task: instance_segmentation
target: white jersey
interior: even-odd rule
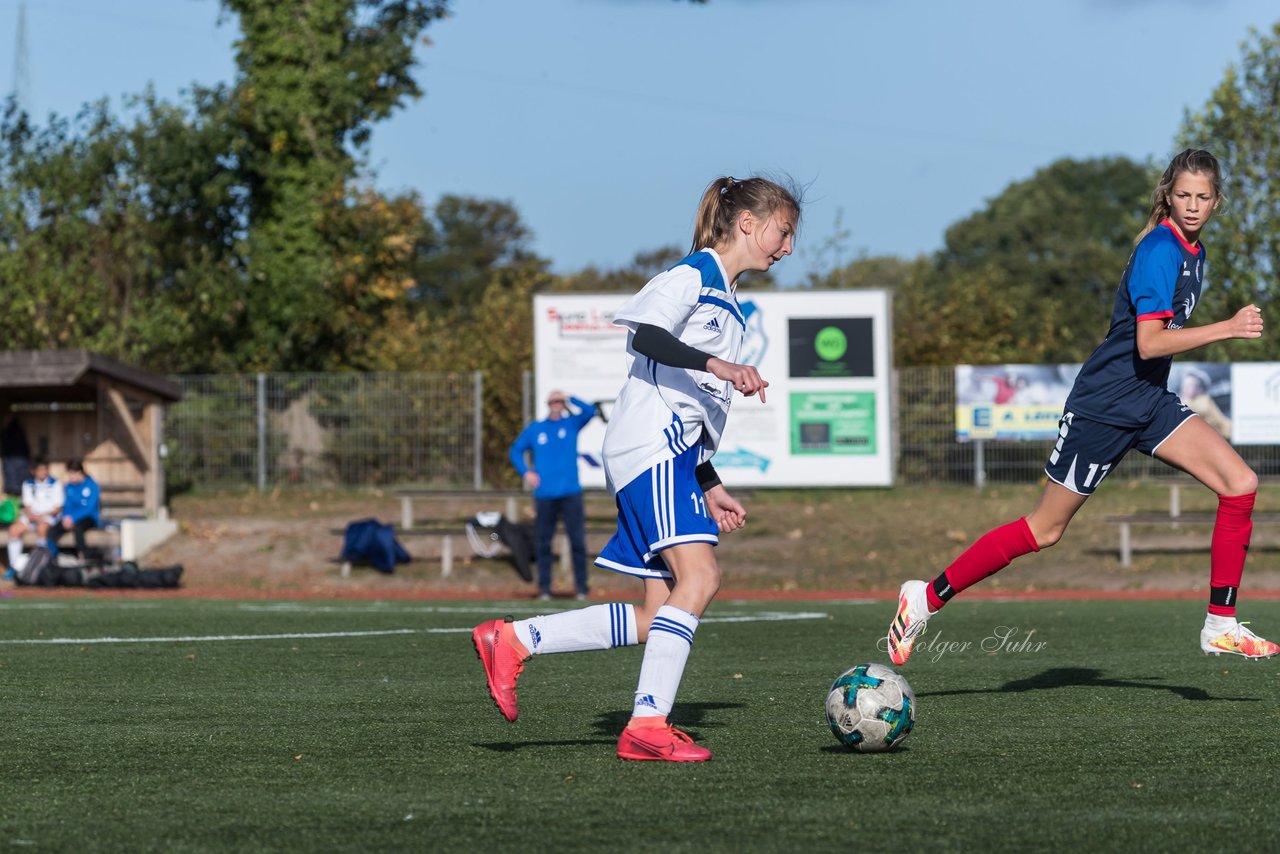
[[[610,490],[615,493],[650,468],[700,444],[700,462],[711,458],[722,436],[733,393],[733,385],[707,372],[664,366],[635,351],[632,340],[639,323],[661,327],[689,346],[729,362],[738,362],[745,328],[744,314],[737,302],[734,285],[728,282],[721,260],[713,249],[702,249],[652,279],[614,314],[614,323],[630,330],[627,340],[628,374],[610,415],[603,443],[604,466]]]
[[[23,506],[36,516],[49,516],[64,505],[64,489],[62,483],[50,476],[42,480],[37,480],[30,478],[24,481],[22,488],[22,498]]]

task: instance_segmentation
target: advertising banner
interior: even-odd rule
[[[1280,444],[1280,363],[1274,362],[1236,363],[1231,365],[1227,413],[1230,419],[1232,443],[1241,445]]]
[[[992,366],[958,366],[955,371],[956,393],[956,433],[958,441],[991,440],[1051,440],[1056,437],[1065,402],[1081,366],[1077,364],[1040,365],[1008,364]],[[1280,443],[1280,402],[1271,413],[1262,393],[1249,395],[1250,426],[1242,437],[1240,429],[1233,429],[1233,389],[1250,385],[1265,386],[1268,367],[1280,376],[1280,366],[1273,363],[1240,364],[1174,361],[1167,385],[1181,400],[1227,438],[1236,443]],[[1243,386],[1238,373],[1243,368],[1249,381]]]
[[[769,385],[764,399],[735,397],[714,464],[727,485],[749,487],[858,486],[892,484],[890,304],[887,292],[880,290],[752,293],[745,289],[737,296],[746,324],[742,362],[756,366]],[[542,294],[534,297],[536,417],[544,418],[546,394],[554,388],[601,405],[606,418],[624,379],[626,330],[612,325],[612,316],[630,294]],[[581,479],[585,487],[603,487],[605,478],[600,463],[605,423],[596,418],[580,436]]]
[[[1037,440],[1052,439],[1057,435],[1064,404],[1080,365],[1037,365],[1009,364],[992,366],[957,366],[955,371],[956,393],[956,432],[958,441],[985,440]]]

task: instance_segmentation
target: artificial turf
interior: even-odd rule
[[[616,735],[628,716],[641,650],[536,657],[520,682],[521,720],[507,725],[487,697],[468,628],[488,616],[532,614],[531,603],[284,603],[86,598],[0,602],[0,672],[6,715],[0,846],[66,851],[241,851],[910,850],[1268,850],[1280,835],[1273,794],[1280,779],[1280,662],[1203,657],[1196,642],[1203,607],[1194,602],[956,601],[937,619],[903,671],[918,694],[919,722],[900,750],[875,756],[846,752],[827,729],[821,708],[830,680],[857,662],[888,660],[877,645],[893,606],[888,602],[716,603],[698,632],[672,720],[715,753],[707,764],[627,763],[614,758]],[[1245,603],[1241,613],[1263,634],[1280,635],[1280,602]]]

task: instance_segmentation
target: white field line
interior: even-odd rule
[[[393,635],[465,633],[473,631],[473,627],[401,629],[357,631],[238,635],[122,637],[13,639],[0,639],[0,645],[71,645],[149,643],[192,643],[205,642],[299,640],[387,636]],[[822,612],[761,612],[757,614],[727,615],[706,618],[703,622],[740,623],[826,619],[828,615]]]
[[[162,636],[128,638],[124,637],[71,638],[25,639],[0,639],[0,644],[9,645],[105,644],[110,643],[172,643],[271,640],[312,639],[360,637],[413,634],[418,633],[417,629],[392,629],[384,630],[335,632],[296,633],[249,635],[177,636],[170,637]]]

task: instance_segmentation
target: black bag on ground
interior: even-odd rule
[[[510,551],[510,557],[518,574],[526,581],[533,581],[533,566],[536,559],[535,536],[532,524],[524,523],[514,523],[502,517],[496,527],[497,535]]]
[[[118,568],[96,573],[79,573],[80,583],[73,585],[63,576],[63,583],[68,586],[84,586],[90,588],[111,588],[118,589],[141,588],[157,589],[162,588],[170,589],[179,587],[183,569],[181,564],[168,567],[140,568],[134,561],[126,561]]]
[[[32,549],[23,567],[15,572],[15,579],[17,584],[25,586],[53,586],[56,582],[55,574],[56,564],[54,556],[45,545],[37,545]]]
[[[526,582],[533,581],[533,565],[535,558],[534,534],[532,525],[509,522],[500,512],[481,512],[466,523],[466,532],[474,552],[481,557],[494,559],[505,557],[511,562],[518,575]]]

